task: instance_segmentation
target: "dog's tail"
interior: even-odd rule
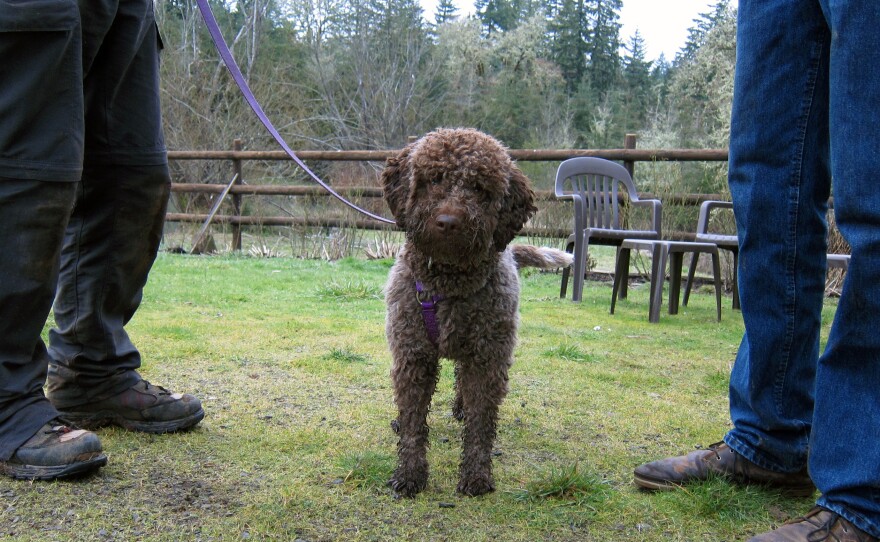
[[[536,267],[542,269],[554,269],[568,267],[573,263],[573,258],[572,254],[556,249],[545,247],[539,247],[528,245],[516,245],[511,245],[511,249],[517,268],[532,267]]]

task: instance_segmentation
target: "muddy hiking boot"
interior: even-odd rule
[[[749,540],[749,542],[866,542],[878,542],[878,538],[872,536],[859,529],[836,513],[817,505],[804,517],[789,521],[776,530],[759,535]]]
[[[84,428],[93,429],[108,425],[116,425],[129,430],[152,433],[165,433],[188,429],[199,423],[204,418],[204,412],[198,399],[190,394],[173,393],[160,386],[151,385],[147,380],[142,380],[130,388],[114,396],[90,403],[67,407],[55,405],[63,417]]]
[[[19,447],[8,461],[0,461],[0,473],[16,479],[35,480],[49,480],[83,474],[97,469],[107,463],[107,456],[103,453],[99,438],[93,433],[71,426],[68,421],[56,418],[40,428],[36,434]]]
[[[634,470],[634,481],[639,487],[650,490],[669,490],[691,482],[706,480],[715,476],[723,477],[740,484],[762,485],[782,490],[793,496],[808,496],[813,494],[815,487],[805,468],[795,473],[781,473],[762,468],[747,460],[724,443],[711,444],[708,449],[698,450],[683,456],[668,458],[641,465]]]

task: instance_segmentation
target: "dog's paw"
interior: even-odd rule
[[[392,430],[395,434],[399,434],[400,432],[400,426],[399,419],[396,418],[390,422],[390,426]]]
[[[427,484],[427,475],[414,478],[408,477],[397,471],[389,481],[388,486],[394,491],[396,495],[401,497],[412,498],[424,489]]]
[[[494,482],[491,475],[482,475],[480,476],[462,477],[459,482],[457,489],[458,492],[468,496],[479,496],[491,492],[495,490]]]

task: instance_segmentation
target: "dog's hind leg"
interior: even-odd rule
[[[413,357],[395,357],[392,375],[395,399],[399,411],[397,421],[399,438],[398,445],[398,466],[388,484],[400,496],[413,497],[427,486],[428,472],[427,454],[428,436],[427,415],[439,375],[439,364],[437,356],[409,354]]]

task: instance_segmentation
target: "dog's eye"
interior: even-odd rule
[[[482,185],[475,184],[470,186],[470,190],[476,195],[481,197],[485,197],[487,195],[487,191],[486,190]]]
[[[440,177],[435,177],[431,179],[430,183],[433,185],[440,185],[442,182],[442,178]]]

